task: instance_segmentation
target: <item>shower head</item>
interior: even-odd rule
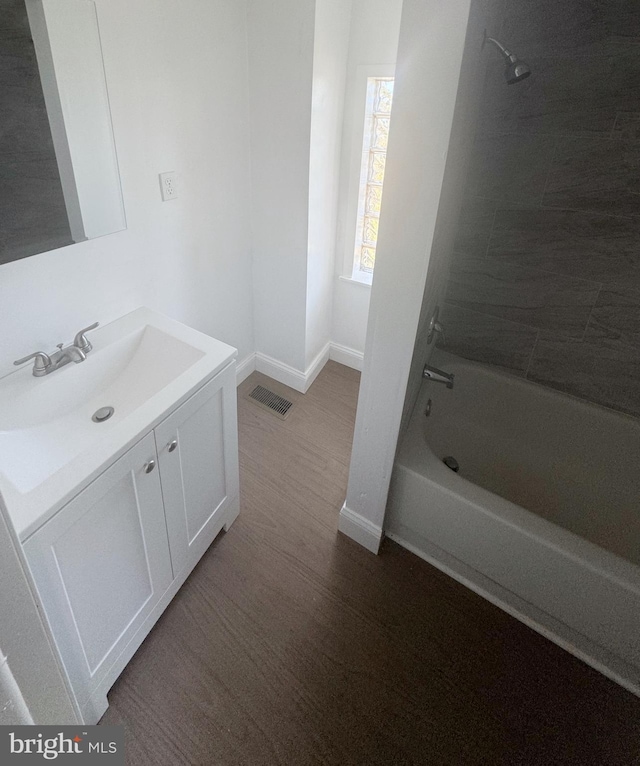
[[[512,57],[505,70],[505,77],[508,85],[517,83],[525,79],[531,75],[531,70],[527,63],[514,57]]]
[[[486,36],[486,30],[483,42],[483,48],[486,42],[491,42],[500,52],[505,60],[506,67],[505,70],[505,78],[508,85],[520,82],[530,76],[531,70],[527,63],[517,58],[517,56],[508,50],[499,42],[493,38]]]

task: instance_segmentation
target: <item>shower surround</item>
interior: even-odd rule
[[[640,413],[640,7],[620,0],[598,3],[587,0],[511,0],[504,4],[504,24],[494,33],[531,65],[532,77],[512,86],[505,85],[502,60],[491,50],[483,97],[483,105],[471,159],[467,189],[452,260],[443,319],[446,329],[446,350],[469,359],[495,365],[536,382],[639,417]]]

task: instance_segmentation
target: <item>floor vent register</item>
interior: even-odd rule
[[[276,415],[283,420],[287,417],[293,405],[292,402],[276,394],[263,386],[257,385],[249,395],[249,397],[253,402]]]

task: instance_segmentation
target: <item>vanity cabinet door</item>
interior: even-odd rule
[[[238,498],[238,461],[235,362],[210,381],[155,429],[156,444],[159,462],[173,570],[175,577],[190,571],[223,527],[227,528],[237,514]]]
[[[172,575],[158,468],[148,462],[156,460],[154,434],[148,434],[25,542],[24,549],[61,656],[80,706],[85,705],[90,695],[105,677],[171,583]]]

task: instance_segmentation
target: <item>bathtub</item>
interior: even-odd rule
[[[430,363],[456,375],[454,389],[448,390],[443,384],[425,380],[395,461],[384,533],[503,608],[637,694],[640,690],[640,421],[545,388],[500,371],[436,351]],[[457,474],[442,462],[451,455],[460,466]]]

